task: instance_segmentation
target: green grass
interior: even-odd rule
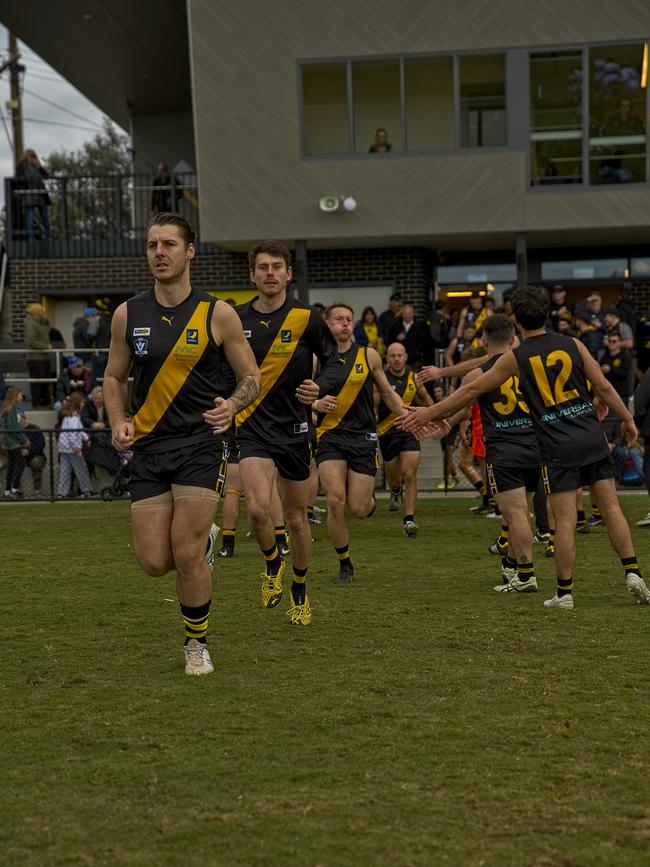
[[[187,678],[182,669],[182,633],[172,578],[156,579],[142,575],[130,549],[128,504],[10,505],[2,509],[2,617],[0,863],[30,865],[213,865],[259,867],[270,865],[509,865],[537,867],[618,867],[648,864],[650,848],[649,655],[650,609],[634,605],[602,528],[579,540],[575,612],[546,611],[540,603],[554,591],[553,566],[536,545],[540,591],[536,596],[504,597],[491,591],[499,577],[498,560],[485,552],[498,523],[469,515],[467,498],[422,503],[417,540],[403,539],[399,522],[382,501],[373,519],[352,525],[355,585],[335,587],[336,562],[324,528],[317,528],[309,587],[315,621],[308,629],[288,625],[285,600],[275,611],[262,610],[259,600],[260,555],[240,531],[236,559],[217,563],[210,646],[217,672],[208,678]],[[636,530],[637,552],[650,574],[650,531]],[[623,498],[630,521],[646,513],[647,496]]]

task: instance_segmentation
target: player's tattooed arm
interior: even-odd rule
[[[233,393],[229,399],[233,404],[235,413],[239,412],[245,408],[257,398],[260,390],[260,383],[259,378],[247,373],[238,383]]]

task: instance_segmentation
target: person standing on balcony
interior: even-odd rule
[[[152,216],[162,212],[173,212],[178,210],[178,200],[182,193],[182,189],[176,177],[171,175],[168,164],[161,162],[158,166],[157,173],[153,180],[153,187],[151,201]]]
[[[35,212],[38,211],[42,238],[47,240],[50,236],[50,227],[47,209],[52,203],[44,183],[44,178],[48,177],[48,173],[41,163],[35,151],[29,149],[24,152],[23,157],[16,168],[14,188],[23,217],[26,236],[29,240],[34,239]]]
[[[31,303],[26,308],[26,314],[24,322],[24,342],[27,350],[26,358],[30,379],[48,379],[51,375],[50,358],[47,350],[52,349],[49,336],[49,326],[47,322],[45,307],[38,303]],[[34,409],[51,406],[48,382],[31,382],[32,405]]]

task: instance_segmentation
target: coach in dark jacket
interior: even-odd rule
[[[401,317],[395,321],[389,333],[388,345],[394,342],[402,343],[406,351],[408,365],[417,370],[424,364],[431,364],[433,360],[433,341],[429,327],[426,323],[415,318],[415,312],[413,306],[409,304],[404,304]]]

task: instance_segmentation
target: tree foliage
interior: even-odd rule
[[[76,151],[59,150],[51,152],[46,159],[50,178],[48,185],[52,201],[51,219],[54,236],[66,240],[105,239],[129,236],[132,232],[133,212],[133,181],[128,177],[132,171],[129,139],[105,116],[103,129]]]
[[[102,132],[96,134],[91,140],[84,143],[81,148],[75,151],[59,150],[51,152],[47,158],[47,166],[51,175],[84,176],[104,176],[114,174],[129,174],[131,170],[131,160],[128,136],[121,132],[108,118],[104,116]]]

